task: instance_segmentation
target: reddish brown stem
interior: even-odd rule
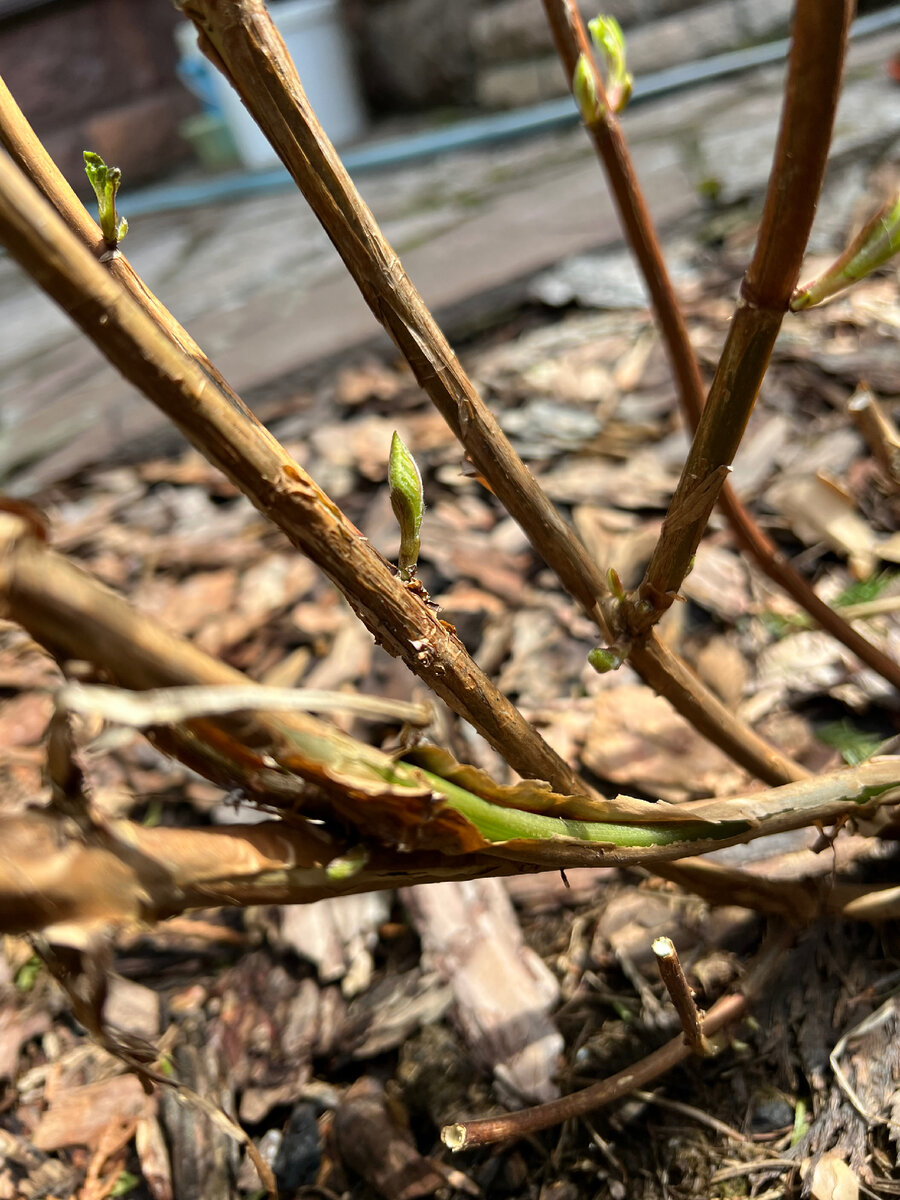
[[[593,71],[596,91],[603,110],[601,118],[586,127],[605,171],[627,240],[643,274],[680,396],[698,397],[701,409],[705,390],[696,358],[690,346],[686,322],[669,276],[653,222],[643,196],[621,127],[608,106],[602,77],[597,69],[592,46],[579,11],[573,0],[543,0],[550,29],[570,87],[579,56],[584,54]]]
[[[668,992],[680,1020],[686,1044],[693,1053],[703,1056],[710,1054],[711,1049],[703,1029],[703,1019],[697,1007],[674,944],[668,937],[661,937],[654,940],[652,945],[661,979]]]
[[[587,128],[604,168],[630,245],[646,281],[683,408],[694,433],[697,429],[705,401],[705,389],[683,315],[619,124],[614,114],[605,112],[603,119]],[[822,627],[854,653],[864,663],[900,690],[900,665],[860,634],[843,618],[820,599],[807,580],[796,571],[756,523],[727,481],[722,488],[719,504],[740,547]],[[558,52],[570,82],[580,53],[586,53],[591,61],[592,50],[579,13],[569,0],[543,0]],[[599,96],[603,98],[603,85],[598,73],[596,82]]]
[[[756,250],[744,280],[734,319],[684,469],[640,589],[643,604],[634,613],[634,631],[647,628],[673,602],[689,567],[744,431],[769,362],[772,348],[795,287],[824,174],[839,90],[845,45],[852,11],[852,0],[797,0],[784,105],[777,146]]]
[[[568,1120],[585,1116],[646,1086],[691,1056],[693,1051],[680,1035],[632,1066],[592,1086],[549,1103],[501,1116],[447,1126],[442,1131],[442,1139],[452,1150],[462,1150],[528,1136]],[[764,945],[740,992],[723,997],[708,1011],[703,1020],[703,1035],[710,1037],[742,1018],[774,974],[789,939],[784,933],[778,933]]]

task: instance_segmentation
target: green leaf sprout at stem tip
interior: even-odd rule
[[[121,169],[114,167],[110,169],[99,155],[90,151],[83,151],[85,171],[97,198],[100,225],[104,240],[110,249],[115,249],[118,243],[125,237],[128,227],[127,220],[118,217],[116,209],[116,195],[121,182]]]
[[[621,603],[625,601],[626,597],[625,590],[617,571],[611,567],[607,570],[607,584],[612,595],[615,599]]]
[[[577,61],[572,83],[572,90],[581,118],[585,125],[590,126],[602,118],[604,110],[599,101],[592,66],[587,56],[581,53]]]
[[[605,61],[607,99],[612,112],[621,112],[630,98],[633,86],[633,78],[626,68],[626,43],[620,24],[614,17],[600,15],[587,23],[594,45]]]
[[[388,474],[391,506],[400,526],[400,545],[398,564],[401,579],[407,582],[415,578],[420,545],[420,530],[424,507],[422,480],[417,464],[397,432],[394,431],[391,444]]]
[[[817,305],[861,279],[888,261],[900,248],[900,194],[870,219],[846,249],[824,273],[811,282],[798,288],[791,299],[790,308],[795,312]]]

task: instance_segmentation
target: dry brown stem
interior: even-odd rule
[[[349,892],[392,888],[398,881],[428,882],[581,865],[658,865],[661,873],[674,878],[667,861],[813,823],[826,824],[860,812],[860,805],[892,803],[899,762],[888,757],[765,793],[671,808],[674,822],[694,822],[688,840],[642,836],[641,802],[621,801],[620,817],[638,822],[624,830],[602,817],[555,825],[551,832],[513,833],[495,844],[486,843],[461,812],[433,799],[442,781],[359,743],[305,713],[254,711],[250,681],[181,638],[168,632],[36,538],[20,516],[0,515],[0,615],[16,620],[63,661],[76,656],[133,690],[175,685],[240,686],[243,711],[153,730],[154,741],[210,778],[286,813],[282,823],[215,830],[166,830],[104,820],[92,813],[73,762],[71,737],[64,728],[51,765],[54,779],[78,801],[7,820],[0,832],[0,926],[9,930],[90,927],[151,920],[199,905],[304,902]],[[335,860],[352,861],[355,871],[334,870]],[[708,890],[709,879],[701,876],[697,890]],[[494,820],[513,811],[498,806]],[[315,816],[326,824],[310,825],[305,816]]]
[[[711,1048],[703,1030],[703,1022],[673,942],[667,937],[660,937],[654,940],[652,947],[661,979],[669,994],[680,1020],[686,1044],[694,1054],[705,1056],[711,1054]]]
[[[336,248],[372,312],[401,350],[418,380],[493,491],[526,532],[533,545],[587,612],[602,620],[596,609],[606,590],[604,578],[511,445],[476,390],[351,179],[312,110],[292,62],[262,0],[181,0],[181,8],[198,28],[200,48],[227,77],[271,143]]]
[[[126,820],[97,820],[88,831],[79,830],[71,820],[49,810],[0,819],[0,928],[9,933],[45,931],[50,939],[79,942],[94,929],[113,930],[157,921],[196,907],[307,903],[339,895],[395,888],[399,877],[405,885],[523,873],[541,868],[501,860],[489,855],[446,856],[435,852],[404,853],[385,848],[373,850],[365,866],[354,875],[339,880],[327,874],[328,864],[348,851],[349,845],[307,826],[278,821],[213,828],[151,828]]]
[[[182,0],[183,11],[197,24],[201,48],[227,76],[273,145],[334,244],[368,304],[403,353],[419,381],[494,492],[525,531],[531,543],[605,635],[610,637],[601,603],[608,596],[603,576],[506,438],[469,379],[339,159],[310,106],[285,47],[260,0]],[[759,778],[776,785],[798,777],[803,770],[767,745],[722,705],[701,681],[671,654],[663,652],[652,635],[630,655],[635,669],[708,737]]]
[[[868,386],[862,383],[847,403],[847,410],[882,469],[886,480],[894,491],[900,490],[900,431]]]
[[[442,1131],[442,1140],[453,1150],[469,1149],[528,1136],[571,1119],[585,1116],[646,1086],[692,1055],[684,1036],[680,1035],[628,1068],[592,1086],[549,1103],[501,1116],[446,1126]],[[746,976],[740,991],[723,997],[712,1006],[703,1019],[703,1033],[707,1038],[718,1033],[742,1018],[767,985],[777,969],[790,939],[784,931],[780,930],[768,938]]]
[[[391,654],[398,656],[460,715],[471,722],[521,774],[545,780],[571,795],[589,790],[470,658],[463,645],[416,594],[404,587],[385,561],[336,506],[235,396],[219,389],[204,368],[103,269],[57,214],[9,161],[0,161],[0,239],[37,282],[70,314],[124,376],[160,407],[197,447],[232,479],[260,510],[281,527],[295,545],[319,565],[345,595],[362,621]]]
[[[628,240],[646,282],[685,414],[695,432],[705,403],[705,388],[678,299],[616,115],[604,107],[602,118],[586,127],[606,173]],[[819,598],[807,580],[797,572],[758,525],[726,480],[718,501],[740,547],[824,629],[850,649],[864,663],[900,690],[900,665],[875,646]],[[544,0],[545,11],[570,85],[579,55],[585,54],[594,71],[596,92],[604,104],[603,83],[578,9],[571,0]]]
[[[126,290],[201,367],[221,393],[240,409],[241,401],[185,331],[142,282],[120,251],[108,255],[99,228],[88,216],[0,80],[0,138],[26,174],[31,177],[90,249],[101,255],[103,263]],[[802,770],[763,741],[731,713],[676,656],[659,644],[652,632],[632,651],[631,662],[642,676],[701,732],[747,769],[770,784],[779,784],[801,776]],[[581,568],[601,589],[604,584],[578,541],[569,533],[569,552],[579,554]],[[550,554],[559,544],[551,538],[544,546],[535,546],[553,566]],[[604,633],[602,611],[596,606],[592,614]]]

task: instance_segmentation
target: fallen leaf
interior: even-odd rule
[[[32,1138],[33,1143],[39,1150],[52,1151],[68,1146],[83,1146],[95,1148],[104,1132],[112,1122],[150,1117],[155,1113],[156,1099],[146,1094],[136,1075],[124,1074],[101,1081],[56,1092],[48,1110],[42,1116]]]
[[[859,1182],[849,1166],[841,1159],[833,1155],[825,1155],[816,1162],[809,1187],[809,1195],[815,1200],[859,1200]]]
[[[646,686],[628,686],[598,693],[594,699],[594,714],[581,757],[583,763],[600,778],[671,801],[678,801],[734,791],[745,777],[726,755],[702,737],[660,697]]]

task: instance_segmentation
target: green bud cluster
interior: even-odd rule
[[[116,196],[122,177],[120,168],[115,167],[109,168],[99,155],[90,151],[83,151],[86,175],[96,195],[99,213],[99,222],[105,243],[113,250],[125,236],[128,229],[127,220],[118,217],[116,209]]]

